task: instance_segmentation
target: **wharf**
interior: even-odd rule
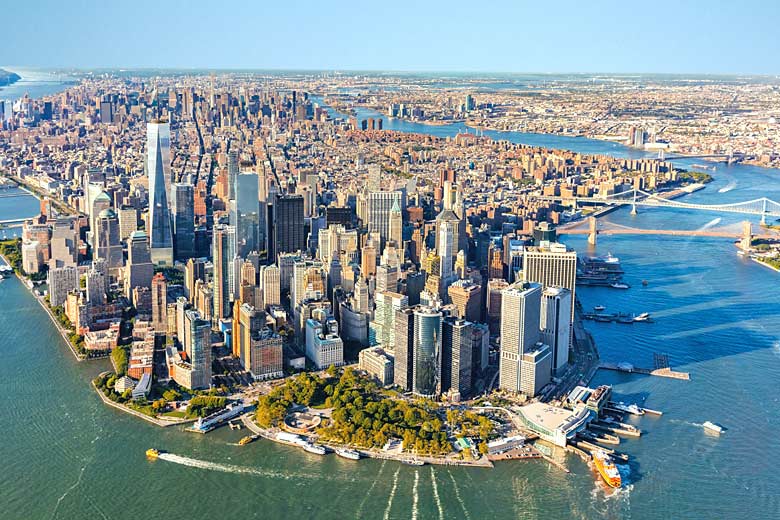
[[[597,368],[616,371],[627,373],[634,373],[683,380],[690,380],[690,374],[686,372],[675,371],[668,367],[664,368],[654,369],[643,368],[631,366],[624,366],[620,364],[601,362]]]
[[[514,448],[502,453],[487,455],[488,460],[493,462],[509,460],[534,459],[544,457],[540,452],[530,445],[523,445],[525,446]]]

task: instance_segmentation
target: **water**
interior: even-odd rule
[[[15,100],[20,98],[27,94],[33,99],[56,94],[64,90],[76,82],[76,80],[69,76],[55,71],[27,68],[2,66],[1,68],[10,72],[14,72],[20,76],[20,80],[8,86],[0,87],[0,99],[6,99]]]
[[[621,469],[629,485],[615,494],[603,488],[580,459],[568,457],[569,475],[543,462],[502,462],[494,470],[433,467],[418,468],[374,460],[350,461],[333,456],[321,457],[261,440],[240,448],[234,444],[246,433],[221,429],[204,436],[153,426],[104,406],[88,386],[89,379],[109,366],[106,361],[76,363],[39,306],[19,282],[12,278],[0,283],[0,382],[3,435],[0,452],[6,470],[0,473],[0,496],[4,518],[136,518],[147,515],[151,504],[156,518],[222,518],[228,510],[236,518],[516,518],[622,518],[645,519],[692,518],[769,519],[780,516],[778,464],[780,458],[778,388],[780,377],[780,296],[777,273],[736,256],[730,240],[708,238],[601,236],[595,253],[611,252],[622,259],[630,291],[586,287],[578,291],[585,307],[604,304],[610,311],[651,312],[658,321],[652,324],[589,324],[605,360],[651,366],[654,352],[667,352],[674,367],[691,372],[690,382],[601,371],[594,383],[611,383],[619,399],[644,402],[666,414],[630,420],[648,433],[640,439],[624,441],[620,448],[631,455],[631,463]],[[715,182],[687,199],[704,202],[749,200],[764,195],[780,200],[777,171],[745,166],[719,167]],[[621,209],[605,218],[621,225],[693,229],[736,224],[740,216],[642,207],[636,217]],[[699,425],[708,419],[722,424],[729,430],[721,437],[706,436]],[[576,139],[576,144],[611,153],[612,144]],[[170,452],[158,461],[147,461],[143,452],[153,446]],[[565,239],[578,250],[587,250],[584,236]],[[0,199],[0,211],[8,211],[8,200]],[[738,181],[730,191],[718,192],[734,180]],[[551,136],[549,147],[560,141]]]

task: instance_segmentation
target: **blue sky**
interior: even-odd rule
[[[147,0],[5,0],[0,25],[0,64],[45,67],[126,67],[320,69],[521,72],[611,72],[780,74],[780,0],[640,1],[623,0],[475,1],[449,0],[319,1]]]

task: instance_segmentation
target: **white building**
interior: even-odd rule
[[[552,374],[560,374],[568,363],[569,350],[572,334],[572,308],[573,304],[572,293],[568,289],[557,287],[548,287],[542,293],[540,323],[542,342],[550,346],[552,357]]]
[[[323,309],[314,309],[313,317],[306,320],[306,355],[318,370],[327,368],[331,365],[340,366],[344,364],[343,357],[343,342],[338,333],[338,325],[335,319]]]
[[[501,341],[499,375],[499,388],[513,392],[521,392],[521,358],[524,353],[539,342],[540,336],[539,328],[542,286],[538,283],[524,282],[518,282],[511,285],[502,291],[501,319]]]

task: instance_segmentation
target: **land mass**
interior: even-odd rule
[[[0,69],[0,87],[10,85],[20,80],[21,76],[13,72],[7,71],[3,69]]]

